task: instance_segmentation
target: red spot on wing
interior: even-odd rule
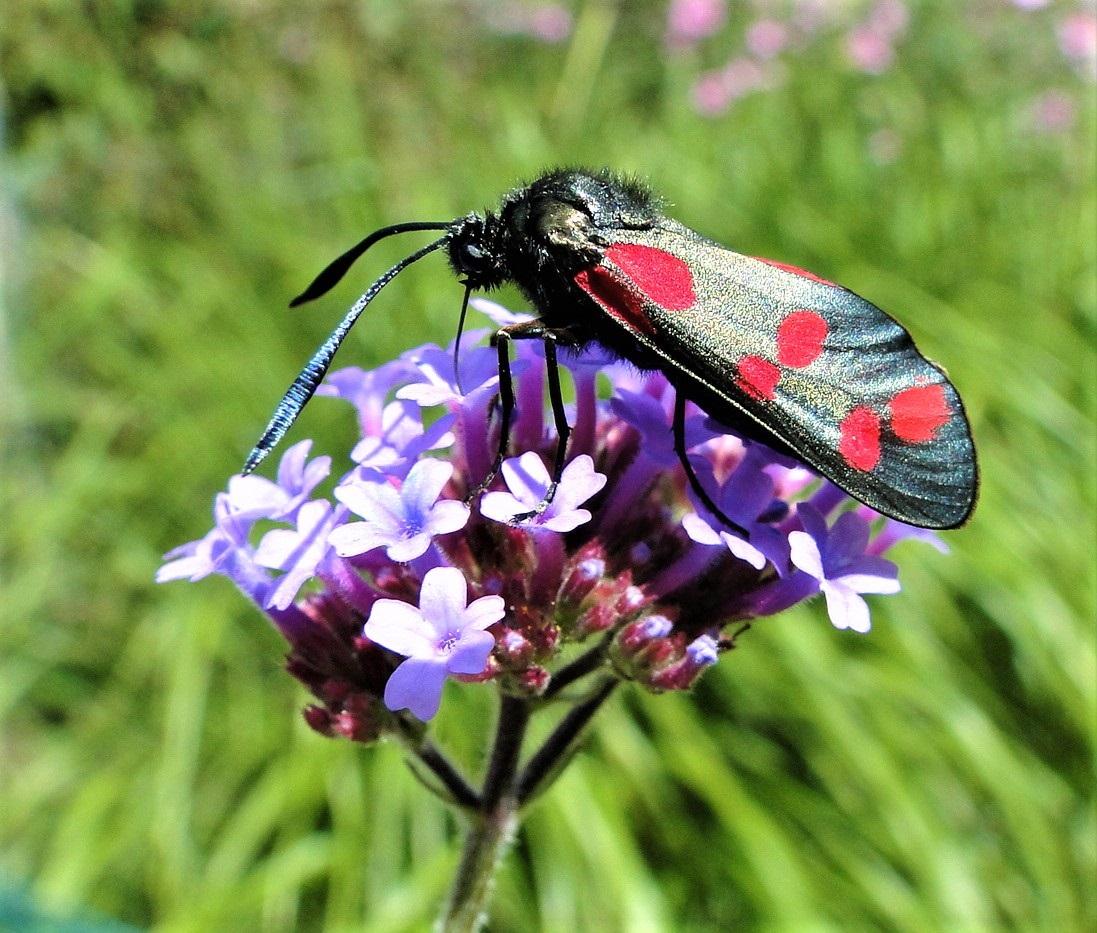
[[[612,271],[600,265],[579,272],[574,279],[577,285],[590,296],[611,315],[631,328],[645,334],[654,334],[654,329],[644,313],[642,299],[637,293],[616,277]]]
[[[761,257],[753,257],[766,264],[807,279],[817,283],[833,287],[839,287],[834,283],[826,280],[808,271],[796,266]]]
[[[850,411],[841,422],[840,429],[839,452],[848,465],[856,469],[869,472],[878,464],[881,454],[879,416],[870,408],[862,406]]]
[[[648,299],[668,310],[683,310],[692,306],[696,300],[692,273],[685,261],[663,250],[639,244],[625,243],[613,243],[606,252],[606,256],[624,272]]]
[[[780,379],[781,373],[777,366],[761,357],[752,355],[748,355],[740,359],[737,364],[738,375],[736,381],[739,388],[754,399],[761,400],[772,400],[775,396],[775,389]]]
[[[800,368],[808,366],[818,358],[829,330],[826,320],[816,312],[808,310],[798,310],[786,316],[779,326],[777,335],[778,357],[779,362],[789,367]]]
[[[951,410],[942,384],[932,384],[913,387],[897,393],[889,403],[892,431],[902,440],[912,443],[923,443],[933,440],[937,432],[951,418]]]

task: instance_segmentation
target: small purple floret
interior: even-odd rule
[[[438,499],[453,473],[453,465],[425,457],[412,468],[399,489],[387,481],[354,480],[336,488],[335,496],[352,511],[363,517],[363,521],[349,523],[335,529],[328,539],[340,557],[353,557],[384,546],[389,560],[407,562],[425,554],[435,536],[454,532],[464,527],[469,515],[469,509],[456,499]]]
[[[484,630],[502,619],[505,613],[505,602],[500,596],[484,596],[467,604],[467,584],[463,573],[457,568],[446,567],[429,570],[423,580],[418,607],[398,600],[382,599],[374,605],[363,632],[372,641],[407,658],[391,675],[384,690],[385,706],[394,711],[406,708],[422,721],[431,719],[439,708],[443,683],[448,674],[476,675],[482,672],[495,643],[495,638]]]
[[[869,537],[869,525],[864,519],[852,512],[843,513],[829,530],[822,516],[810,504],[801,504],[797,511],[805,531],[794,531],[789,534],[792,561],[795,566],[815,579],[826,598],[828,613],[833,624],[840,629],[848,628],[863,633],[869,631],[871,623],[868,606],[859,594],[883,594],[899,592],[896,565],[883,558],[865,555]]]
[[[595,471],[592,458],[586,454],[573,459],[565,468],[553,500],[543,512],[527,520],[525,525],[560,532],[568,532],[589,521],[592,515],[589,511],[578,507],[601,490],[606,482],[606,476]],[[481,514],[498,522],[509,522],[517,516],[535,509],[541,502],[550,484],[550,476],[540,456],[529,451],[521,457],[505,461],[502,467],[502,474],[510,492],[492,492],[484,496],[481,502]]]
[[[786,573],[789,557],[789,546],[786,536],[762,519],[774,503],[775,481],[763,468],[766,464],[764,449],[756,446],[751,448],[713,498],[725,515],[748,532],[749,540],[730,530],[721,519],[702,508],[683,517],[682,526],[691,539],[705,545],[724,545],[733,555],[760,571],[768,560],[780,575]],[[711,488],[714,481],[710,467],[702,462],[698,471],[703,483]]]
[[[267,606],[284,610],[293,602],[304,583],[316,574],[318,567],[330,551],[328,537],[336,520],[343,512],[333,510],[331,503],[325,500],[312,500],[298,510],[296,530],[274,529],[267,532],[261,540],[254,557],[255,563],[261,566],[285,571],[267,600]]]
[[[276,483],[256,474],[232,476],[228,485],[228,501],[238,518],[252,520],[263,518],[293,520],[297,511],[307,500],[313,489],[330,474],[331,458],[324,455],[308,462],[308,454],[312,444],[312,440],[304,440],[288,448],[280,461]]]

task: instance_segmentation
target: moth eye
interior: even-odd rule
[[[466,241],[459,244],[458,261],[462,271],[471,274],[482,273],[490,263],[489,253],[475,242]]]

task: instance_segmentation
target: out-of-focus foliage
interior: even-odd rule
[[[1091,774],[1094,703],[1094,89],[1085,31],[1091,5],[1059,2],[739,3],[704,38],[666,45],[666,4],[577,1],[567,15],[487,2],[42,1],[6,4],[0,28],[3,121],[3,414],[0,870],[56,913],[88,911],[163,930],[418,930],[428,924],[454,865],[456,825],[406,773],[394,746],[365,750],[312,735],[299,720],[302,692],[279,668],[284,646],[223,580],[159,589],[150,582],[162,551],[205,532],[211,495],[238,466],[289,378],[368,278],[409,245],[385,243],[327,301],[290,313],[283,305],[330,258],[376,225],[407,219],[446,219],[492,204],[509,185],[555,163],[605,164],[650,178],[682,221],[729,245],[812,268],[893,310],[962,388],[974,424],[985,485],[973,523],[949,537],[953,555],[904,544],[903,596],[875,604],[870,636],[834,632],[817,606],[757,626],[691,696],[623,696],[605,712],[588,751],[535,809],[499,881],[497,930],[940,929],[1082,930],[1094,922],[1095,833]],[[451,337],[460,291],[439,259],[403,274],[361,324],[340,359],[372,365],[416,342]],[[438,731],[473,767],[484,717],[473,692],[453,686]],[[790,7],[830,10],[819,27],[795,26],[776,56],[752,29],[760,18],[791,24]],[[353,432],[345,409],[317,404],[304,417],[333,453]],[[894,15],[885,50],[853,35],[881,8]]]

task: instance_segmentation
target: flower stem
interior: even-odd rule
[[[461,860],[444,914],[440,919],[437,928],[442,933],[475,933],[481,929],[486,918],[487,907],[496,870],[514,835],[519,821],[517,798],[508,793],[502,797],[490,811],[476,815],[467,833]]]
[[[496,870],[517,829],[519,805],[515,790],[521,748],[530,713],[528,701],[503,694],[496,736],[478,810],[467,833],[461,859],[445,910],[436,927],[443,933],[474,933],[482,928]]]
[[[425,786],[437,795],[463,809],[470,810],[478,809],[480,805],[480,796],[466,781],[457,769],[443,753],[429,741],[424,739],[404,719],[398,719],[396,735],[409,754],[433,774],[440,784],[441,788],[420,777]]]
[[[602,640],[599,644],[578,657],[554,674],[542,698],[547,701],[557,696],[563,689],[601,667],[605,659],[607,649],[612,639],[612,635]]]
[[[604,679],[587,699],[573,707],[562,720],[537,752],[533,754],[517,780],[516,793],[520,805],[524,806],[535,796],[547,787],[567,762],[576,749],[583,733],[594,715],[620,682],[617,678],[612,677]]]

